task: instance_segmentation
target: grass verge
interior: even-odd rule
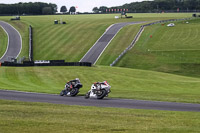
[[[40,132],[58,133],[73,132],[81,133],[86,132],[125,132],[138,132],[142,133],[144,132],[153,133],[157,132],[164,133],[168,132],[173,133],[187,133],[200,132],[200,117],[199,113],[193,112],[181,112],[159,111],[145,110],[125,109],[107,108],[91,107],[71,106],[50,104],[40,103],[28,103],[24,102],[8,101],[0,100],[0,131],[4,133],[16,133],[27,132],[31,133]]]
[[[2,28],[0,25],[0,38],[1,36],[0,41],[0,58],[3,56],[6,51],[8,43],[8,37],[6,33]]]
[[[79,77],[84,86],[80,89],[82,95],[86,93],[90,88],[91,84],[97,81],[102,81],[106,80],[110,83],[112,92],[110,95],[111,97],[147,100],[166,101],[177,102],[200,103],[200,96],[199,98],[200,90],[200,79],[163,73],[150,71],[139,70],[122,68],[112,67],[94,67],[90,68],[86,67],[27,67],[23,68],[7,67],[0,67],[0,89],[15,90],[34,92],[40,92],[58,94],[63,89],[66,82],[77,77]]]

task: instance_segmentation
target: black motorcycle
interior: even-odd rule
[[[67,83],[65,86],[64,91],[63,89],[60,93],[60,96],[64,96],[65,95],[74,97],[75,96],[81,91],[78,90],[84,86],[80,83],[77,83],[73,84]]]

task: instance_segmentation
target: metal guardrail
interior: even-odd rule
[[[126,54],[135,44],[139,36],[140,36],[144,29],[144,25],[143,27],[142,25],[139,31],[135,37],[135,38],[129,46],[117,57],[119,58],[116,58],[115,62],[114,60],[112,64],[109,65],[112,66],[113,66],[121,59],[122,55],[123,57],[125,53]]]
[[[146,26],[150,26],[156,24],[169,22],[180,21],[190,20],[193,18],[185,18],[183,19],[175,19],[163,20],[155,22],[150,23],[148,24],[142,25],[139,31],[132,42],[131,43],[118,57],[114,60],[112,64],[110,64],[111,67],[115,65],[130,49],[132,49],[139,38],[143,31]]]

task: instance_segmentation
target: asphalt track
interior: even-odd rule
[[[19,33],[14,27],[7,23],[2,21],[0,21],[0,25],[4,30],[7,33],[8,37],[8,44],[7,49],[5,53],[1,58],[0,56],[0,62],[9,61],[11,61],[11,58],[17,58],[21,51],[22,45],[22,41],[21,37]],[[2,45],[1,43],[0,45]]]
[[[95,64],[101,55],[112,40],[120,30],[122,28],[127,25],[129,25],[145,23],[147,21],[142,21],[140,22],[133,22],[119,23],[111,25],[97,41],[89,50],[80,61],[81,62],[92,62],[90,63]]]
[[[21,101],[30,102],[35,102],[50,103],[57,104],[74,105],[87,106],[106,107],[122,108],[137,109],[141,109],[158,110],[177,111],[185,111],[200,112],[200,104],[178,103],[168,102],[166,102],[148,101],[140,100],[118,99],[110,98],[106,98],[101,100],[93,99],[86,99],[85,100],[83,96],[71,97],[62,97],[58,95],[47,94],[39,93],[34,93],[24,92],[14,91],[0,90],[0,99],[9,100]]]

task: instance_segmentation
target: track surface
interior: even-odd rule
[[[0,20],[0,25],[5,31],[8,35],[8,45],[6,53],[2,56],[4,57],[0,57],[0,62],[9,61],[11,61],[11,58],[17,58],[19,54],[21,51],[22,46],[22,42],[21,37],[18,31],[13,27],[9,24],[5,22],[1,21]]]
[[[120,30],[122,28],[127,25],[129,25],[145,23],[147,21],[143,21],[141,22],[134,22],[120,23],[111,25],[106,31],[97,41],[93,46],[84,56],[80,61],[81,62],[92,62],[90,63],[95,64],[105,49],[116,35]]]
[[[92,99],[86,99],[85,100],[83,96],[71,97],[62,97],[58,95],[45,94],[39,93],[31,93],[14,91],[0,90],[0,99],[13,100],[29,102],[40,102],[49,103],[60,104],[73,105],[88,106],[107,107],[124,108],[141,109],[160,110],[179,111],[189,111],[200,112],[200,104],[192,104],[182,103],[162,102],[150,101],[136,100],[120,99],[106,98],[102,100]]]

